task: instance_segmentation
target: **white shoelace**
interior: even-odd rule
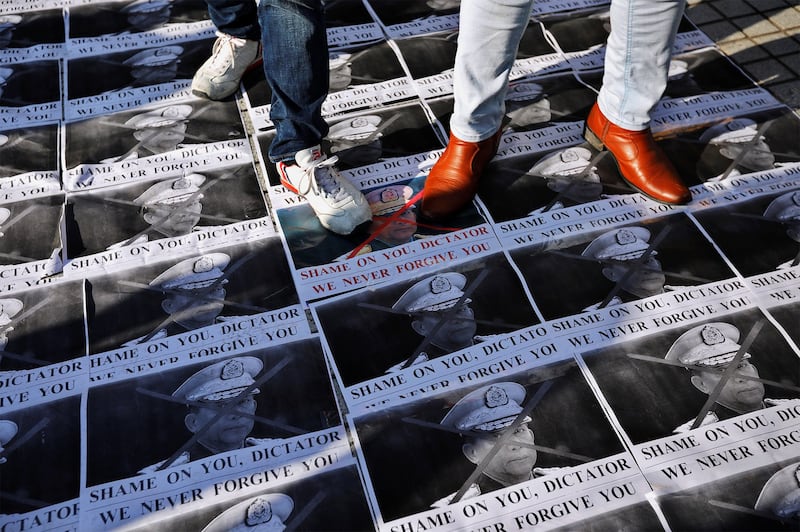
[[[299,183],[298,190],[301,195],[305,195],[312,191],[317,192],[321,191],[324,195],[329,196],[336,200],[346,199],[346,193],[337,178],[335,169],[331,168],[338,160],[338,157],[333,156],[323,160],[313,161],[310,166],[303,169],[303,182]]]
[[[246,44],[246,39],[238,38],[224,33],[216,32],[218,39],[214,45],[212,52],[213,57],[212,62],[214,73],[219,74],[224,72],[229,68],[234,69],[236,65],[237,49],[242,47]],[[226,46],[231,56],[231,61],[221,52],[226,51]]]

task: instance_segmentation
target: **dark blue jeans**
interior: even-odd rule
[[[221,32],[255,40],[261,37],[265,77],[272,93],[270,115],[276,129],[276,135],[270,146],[268,156],[272,162],[293,161],[296,152],[319,144],[328,131],[328,126],[321,116],[321,106],[327,95],[329,82],[327,37],[321,0],[261,0],[256,7],[254,0],[206,0],[212,20]]]

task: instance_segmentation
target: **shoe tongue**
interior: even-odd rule
[[[295,159],[298,165],[302,168],[307,168],[311,166],[316,162],[320,162],[327,157],[322,152],[319,146],[314,147],[296,152]]]

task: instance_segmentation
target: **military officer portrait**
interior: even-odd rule
[[[740,349],[741,332],[736,326],[725,322],[711,322],[688,330],[677,338],[665,356],[665,360],[679,363],[687,367],[690,374],[690,382],[700,392],[709,395],[720,385],[722,375],[718,372],[702,370],[726,370]],[[713,407],[700,422],[701,426],[713,423],[765,408],[786,403],[787,399],[774,399],[765,397],[765,388],[762,382],[747,379],[747,377],[759,377],[756,361],[748,351],[738,361],[734,374],[722,384]],[[679,433],[689,431],[695,423],[694,419],[677,427],[674,432]]]
[[[65,155],[68,168],[72,168],[80,164],[99,163],[111,164],[140,159],[184,148],[196,147],[202,144],[244,138],[244,129],[235,102],[214,102],[193,97],[178,102],[72,122],[65,127],[66,149]],[[84,175],[83,180],[90,184],[90,177]]]
[[[8,460],[5,456],[5,448],[18,432],[18,425],[12,421],[3,419],[4,420],[0,420],[0,465],[5,464]]]
[[[368,25],[370,30],[380,34],[380,30],[372,17],[366,9],[363,3],[359,1],[349,0],[331,0],[326,2],[324,7],[326,28],[331,29],[345,28],[349,26],[357,26]],[[333,41],[328,44],[333,45]]]
[[[132,346],[220,323],[230,319],[281,308],[298,303],[279,237],[271,237],[181,258],[120,271],[110,268],[108,274],[93,276],[87,289],[91,302],[88,317],[90,352],[97,353],[128,345]]]
[[[0,208],[0,265],[30,263],[49,260],[61,246],[60,228],[64,199],[63,193],[58,193],[6,204]]]
[[[87,480],[90,485],[171,468],[178,468],[196,460],[257,446],[277,445],[288,439],[340,426],[341,422],[320,344],[315,336],[269,348],[236,352],[229,356],[186,365],[175,365],[126,381],[119,381],[95,387],[89,393],[87,404]]]
[[[523,157],[492,163],[490,170],[501,186],[482,185],[479,189],[480,198],[487,206],[494,221],[504,221],[542,214],[549,211],[595,201],[630,192],[628,188],[620,184],[612,162],[604,156],[593,154],[584,144],[560,149],[537,157]]]
[[[69,30],[71,39],[93,37],[103,35],[121,35],[156,30],[170,24],[187,24],[208,20],[207,8],[204,2],[195,0],[126,0],[122,3],[100,2],[70,7],[70,19]]]
[[[346,170],[375,165],[375,171],[386,171],[385,162],[398,158],[403,158],[441,149],[443,144],[420,103],[416,101],[409,101],[360,114],[350,114],[347,118],[335,117],[327,119],[330,125],[330,132],[322,141],[323,150],[337,157],[337,169]],[[256,137],[261,153],[268,153],[269,147],[275,136],[274,128]],[[276,186],[280,184],[280,177],[275,169],[275,165],[267,164],[266,169],[269,185]],[[437,117],[441,117],[436,107],[432,106]],[[361,170],[360,176],[365,174],[371,170]]]
[[[355,425],[364,459],[383,518],[387,521],[456,502],[454,498],[462,490],[464,500],[557,473],[562,468],[584,464],[622,451],[622,446],[576,365],[571,361],[542,367],[506,378],[470,385],[388,408],[356,418]],[[467,481],[482,466],[474,482]],[[491,451],[494,455],[487,463],[483,463]]]
[[[589,233],[557,235],[553,241],[521,248],[512,252],[512,258],[519,267],[530,288],[536,305],[547,319],[618,305],[693,286],[730,278],[735,276],[722,258],[692,222],[682,216],[673,216],[660,219],[651,219],[642,224]],[[569,279],[561,284],[560,279]]]
[[[383,118],[378,115],[365,115],[332,124],[326,138],[329,145],[329,151],[339,159],[343,165],[351,168],[368,165],[377,162],[383,156],[383,148],[381,139],[383,135],[381,125]]]
[[[70,222],[67,226],[68,257],[72,258],[125,247],[216,229],[231,223],[265,217],[267,211],[253,167],[248,165],[239,168],[208,171],[201,174],[192,172],[158,181],[108,187],[71,194],[68,202]]]
[[[635,444],[689,431],[694,425],[704,427],[761,409],[788,404],[798,398],[797,377],[800,373],[800,363],[792,348],[772,324],[767,321],[739,357],[729,377],[724,378],[723,373],[728,370],[754,327],[764,316],[759,310],[753,309],[660,332],[652,329],[649,335],[598,350],[587,350],[582,356],[623,429]],[[703,408],[712,392],[716,395],[714,404],[704,413]]]
[[[323,228],[306,204],[277,210],[277,217],[287,242],[295,267],[302,268],[342,261],[372,252],[377,252],[422,240],[432,235],[437,235],[482,224],[484,220],[474,207],[466,208],[459,215],[448,220],[447,228],[435,223],[430,223],[420,215],[416,203],[405,209],[406,204],[423,188],[424,176],[363,192],[373,213],[372,221],[361,226],[349,235],[337,235]]]
[[[42,510],[47,511],[47,507],[76,499],[80,496],[81,482],[81,453],[80,396],[76,395],[4,413],[0,419],[0,492],[2,496],[0,507],[0,521],[7,528],[17,525],[13,519],[4,519],[11,514],[23,514]],[[22,526],[32,525],[34,518],[28,516]]]
[[[204,39],[140,49],[136,49],[100,55],[74,57],[68,60],[69,78],[67,87],[69,100],[84,98],[105,93],[112,93],[125,89],[131,89],[191,80],[196,71],[205,59],[210,55],[213,39]]]
[[[800,252],[800,238],[797,221],[800,214],[800,189],[790,189],[783,193],[757,196],[750,199],[705,210],[697,213],[697,219],[723,253],[744,277],[748,277],[773,271],[786,269],[797,263]]]
[[[695,488],[660,497],[656,500],[672,530],[737,530],[760,531],[796,531],[798,527],[797,501],[798,485],[795,476],[798,464],[796,458],[788,462],[782,461],[715,479]]]
[[[58,130],[56,125],[43,125],[16,129],[7,129],[0,133],[0,179],[30,172],[57,172],[57,140]]]
[[[9,372],[35,369],[86,355],[85,328],[83,306],[85,301],[81,281],[69,281],[24,290],[0,296],[0,375]],[[58,345],[59,349],[53,349],[53,345]]]
[[[457,14],[460,6],[460,0],[414,0],[404,3],[400,6],[387,0],[378,0],[371,3],[380,21],[384,24],[389,26],[411,22],[416,20],[453,14]]]
[[[14,14],[0,14],[0,50],[9,50],[26,48],[42,44],[56,44],[64,42],[64,29],[63,16],[60,9],[45,9],[36,11],[30,10]]]
[[[698,95],[718,91],[730,91],[751,88],[752,84],[737,66],[717,50],[710,47],[701,47],[696,49],[674,54],[670,60],[667,85],[664,94],[665,98],[678,98]],[[693,31],[684,20],[681,31],[686,32]]]
[[[367,30],[377,35],[378,39],[353,44],[345,43],[334,47],[330,42],[329,59],[329,94],[366,85],[377,84],[391,80],[403,80],[406,75],[395,51],[387,43],[379,29],[374,28]],[[269,105],[271,101],[271,92],[262,72],[257,68],[243,75],[242,82],[250,107],[255,108]],[[347,107],[334,107],[331,112],[324,108],[323,113],[341,114],[343,110],[348,113],[367,106],[357,103],[349,103]],[[355,6],[349,2],[327,2],[325,8],[342,4],[355,11],[364,8],[361,4]],[[348,100],[329,100],[328,102],[334,101],[338,104]],[[351,30],[351,34],[358,34],[361,30]],[[374,24],[370,17],[369,22]]]
[[[706,150],[701,156],[699,164],[698,173],[704,173],[704,168],[710,168],[715,166],[724,170],[717,175],[707,177],[709,181],[719,181],[724,179],[775,168],[776,158],[757,122],[749,118],[736,118],[708,128],[699,138],[700,143],[706,145]]]
[[[419,276],[410,281],[400,282],[330,299],[315,306],[320,325],[346,386],[429,361],[492,339],[493,335],[510,332],[536,323],[538,319],[522,289],[518,278],[502,255],[494,254],[481,259],[470,261],[453,270],[444,270]],[[496,294],[503,294],[504,304],[495,306]]]
[[[358,252],[362,253],[389,248],[413,242],[420,238],[417,222],[418,215],[416,205],[406,206],[415,194],[415,189],[407,185],[392,185],[369,191],[365,196],[372,212],[372,222],[368,232],[375,237]],[[400,215],[392,216],[401,211]]]
[[[235,450],[271,441],[249,437],[255,425],[254,415],[257,407],[257,396],[260,392],[254,380],[263,369],[263,363],[258,357],[240,356],[215,363],[201,369],[192,375],[171,394],[172,398],[187,405],[188,412],[184,418],[184,426],[194,436],[192,445],[173,459],[145,467],[138,473],[146,474],[165,468],[179,466],[194,460],[208,457],[218,453]],[[218,416],[223,409],[226,415]]]
[[[782,468],[770,477],[764,485],[754,506],[754,510],[769,512],[785,522],[797,524],[800,520],[800,462],[794,462]]]
[[[294,499],[282,493],[268,493],[251,498],[236,504],[219,515],[203,528],[201,532],[227,532],[235,530],[284,530],[289,519],[294,509]]]
[[[41,61],[28,61],[20,63],[4,63],[0,65],[0,107],[22,107],[59,101],[61,89],[59,62],[54,60],[43,60]],[[54,114],[52,118],[59,119]]]

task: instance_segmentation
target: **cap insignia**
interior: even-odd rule
[[[241,377],[244,373],[244,365],[241,361],[237,360],[231,360],[225,364],[222,368],[220,378],[223,380],[227,380]]]
[[[451,283],[446,277],[436,276],[431,280],[430,285],[431,292],[434,294],[437,294],[451,290]]]
[[[196,273],[203,273],[208,272],[214,268],[214,264],[212,259],[208,257],[200,257],[194,264],[193,271]]]
[[[369,125],[369,122],[364,118],[356,118],[351,121],[351,122],[350,126],[354,128],[365,127]]]
[[[171,188],[174,190],[180,190],[189,188],[193,185],[191,181],[185,177],[181,177],[183,178],[176,179],[173,183]]]
[[[382,202],[387,203],[392,202],[398,200],[400,196],[399,196],[398,192],[394,189],[390,188],[391,189],[386,189],[381,192],[380,198]]]
[[[571,150],[566,150],[560,154],[560,159],[561,157],[562,162],[574,162],[580,159],[579,155],[575,151]]]
[[[722,343],[725,341],[725,337],[721,331],[715,327],[711,326],[705,326],[701,331],[701,336],[703,343],[709,346]]]
[[[800,206],[800,192],[794,192],[791,197],[792,202],[797,206]]]
[[[495,386],[491,386],[486,392],[484,397],[486,406],[489,408],[495,408],[505,406],[510,402],[506,391],[499,387]]]
[[[637,239],[635,234],[628,230],[622,229],[617,232],[615,236],[616,240],[619,245],[629,245],[635,243]]]
[[[270,521],[273,515],[270,503],[262,498],[257,498],[248,506],[245,524],[248,526],[254,526],[260,524],[264,524]]]

